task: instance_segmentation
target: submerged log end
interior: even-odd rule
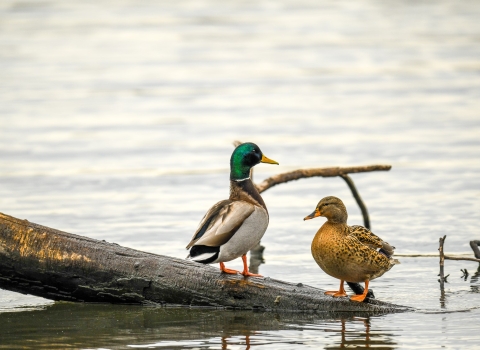
[[[214,267],[180,259],[138,251],[115,244],[67,233],[19,219],[0,213],[0,288],[39,296],[55,300],[119,303],[201,306],[246,309],[335,312],[341,311],[386,313],[412,310],[406,307],[371,300],[367,303],[356,303],[344,298],[332,298],[324,295],[322,290],[300,284],[293,284],[268,278],[244,278],[240,275],[225,275]]]

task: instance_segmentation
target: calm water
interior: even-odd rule
[[[184,258],[184,249],[203,214],[213,203],[228,196],[228,163],[234,139],[257,142],[267,156],[278,161],[281,166],[258,165],[254,176],[258,181],[276,173],[307,167],[392,164],[392,171],[351,175],[370,211],[373,231],[397,247],[398,254],[436,253],[439,237],[447,234],[446,253],[470,253],[469,240],[479,239],[480,189],[480,1],[411,2],[407,1],[181,1],[5,1],[0,2],[0,211],[47,226],[156,253]],[[442,297],[437,280],[438,258],[404,258],[391,271],[371,285],[378,299],[414,307],[418,312],[392,315],[294,315],[58,303],[0,290],[0,348],[165,349],[304,349],[352,347],[403,348],[479,348],[480,290],[478,263],[446,261],[446,273],[451,275]],[[322,197],[333,194],[345,200],[352,224],[362,224],[361,215],[344,181],[337,178],[302,180],[272,188],[263,194],[270,212],[270,225],[264,238],[266,264],[259,269],[265,276],[327,288],[337,288],[338,283],[318,269],[309,252],[311,239],[324,219],[302,222]],[[471,273],[466,280],[461,278],[463,267]],[[239,260],[226,266],[240,268]]]

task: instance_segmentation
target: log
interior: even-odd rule
[[[239,309],[350,312],[378,312],[385,313],[412,310],[407,307],[371,300],[365,303],[352,302],[347,298],[333,298],[325,295],[323,290],[304,285],[284,282],[268,278],[245,278],[240,275],[226,275],[214,267],[176,258],[144,252],[97,240],[60,231],[6,215],[0,213],[0,288],[36,295],[50,299],[83,302],[98,302],[144,304],[202,306]]]

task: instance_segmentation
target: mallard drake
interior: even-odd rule
[[[250,175],[251,168],[260,163],[278,164],[277,162],[266,157],[255,143],[244,143],[236,147],[232,154],[230,161],[230,197],[215,204],[204,216],[186,249],[190,249],[188,259],[206,264],[211,263],[220,263],[220,268],[223,273],[235,274],[240,271],[225,268],[224,262],[228,262],[241,256],[245,267],[242,273],[245,276],[262,276],[249,272],[245,254],[259,243],[267,228],[269,220],[267,208],[263,200],[252,181]]]
[[[314,212],[303,219],[308,220],[322,215],[328,219],[317,232],[312,242],[311,249],[313,257],[322,270],[331,276],[340,279],[340,287],[338,291],[328,291],[324,294],[336,297],[347,296],[344,287],[344,281],[357,283],[364,282],[365,286],[363,294],[351,296],[352,301],[363,302],[368,292],[369,281],[381,276],[399,262],[392,258],[395,248],[381,239],[366,228],[358,225],[351,226],[347,225],[348,214],[345,205],[338,197],[329,196],[324,198],[318,203]]]

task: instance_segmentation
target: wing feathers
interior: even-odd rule
[[[362,243],[370,248],[375,249],[381,248],[377,251],[384,256],[389,259],[393,256],[395,247],[392,246],[388,243],[384,241],[368,229],[362,226],[357,225],[349,226],[350,230],[350,235],[355,237]]]
[[[352,225],[354,226],[350,226],[350,234],[354,236],[361,242],[366,245],[367,245],[372,248],[382,248],[383,244],[383,241],[377,236],[365,227],[357,225]]]
[[[255,207],[251,204],[243,201],[236,201],[224,200],[216,204],[210,209],[202,220],[199,227],[193,237],[187,248],[188,249],[194,245],[219,246],[227,242],[243,223],[245,219],[249,217],[253,212]]]

